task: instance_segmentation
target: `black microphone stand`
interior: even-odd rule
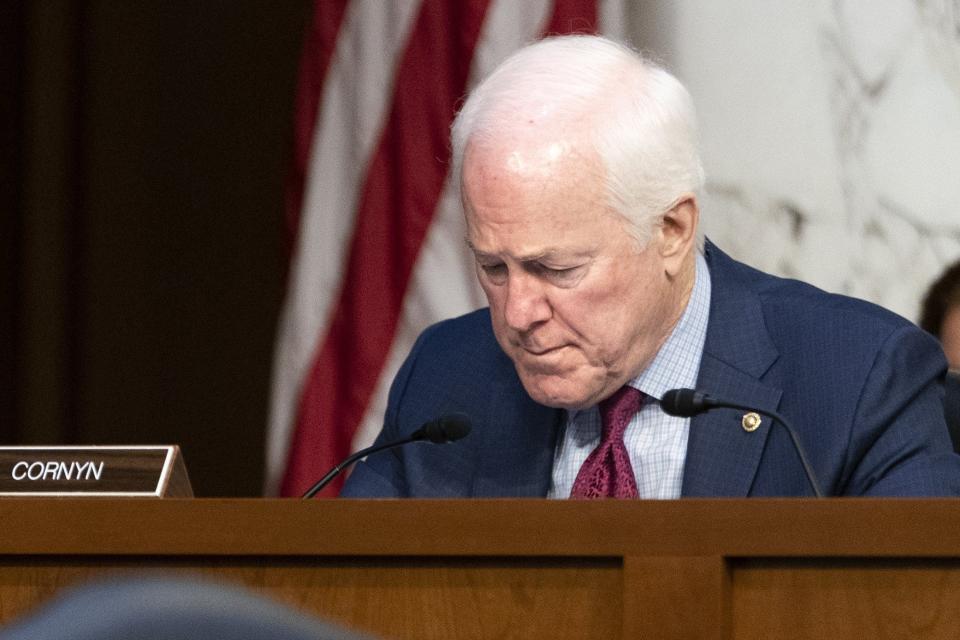
[[[823,496],[811,466],[809,462],[794,430],[785,419],[777,412],[770,410],[765,410],[711,398],[710,401],[711,407],[724,408],[729,408],[738,410],[751,411],[765,415],[780,423],[786,430],[800,459],[802,465],[808,480],[817,498],[822,498]]]
[[[357,460],[368,455],[423,439],[424,438],[412,436],[402,440],[373,446],[362,449],[352,454],[334,467],[310,488],[301,498],[308,499],[313,497],[335,478],[348,466]]]

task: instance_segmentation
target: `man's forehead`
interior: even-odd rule
[[[521,147],[514,145],[505,153],[502,163],[506,170],[523,175],[544,175],[556,171],[557,165],[565,160],[570,154],[574,153],[574,148],[568,140],[548,141],[541,145]]]
[[[535,137],[520,136],[516,137],[502,134],[494,138],[469,142],[464,157],[464,172],[482,175],[492,173],[509,173],[521,177],[529,177],[548,176],[565,169],[567,164],[574,160],[581,166],[598,160],[588,147],[580,141],[568,136],[562,137],[543,136]]]
[[[479,144],[469,149],[463,167],[462,194],[467,213],[473,206],[512,209],[526,205],[540,213],[557,213],[570,207],[595,206],[605,199],[605,176],[598,157],[587,157],[580,147],[569,140],[559,140],[536,145],[512,144],[508,143],[491,146]]]

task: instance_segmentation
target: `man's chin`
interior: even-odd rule
[[[578,385],[577,381],[555,376],[533,375],[520,374],[521,381],[526,391],[534,401],[542,405],[555,408],[574,410],[594,405],[597,391],[587,387],[581,381]]]

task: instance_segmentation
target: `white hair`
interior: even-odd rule
[[[673,75],[628,47],[599,36],[574,35],[548,38],[522,48],[507,59],[471,93],[453,123],[451,132],[454,179],[461,185],[463,160],[467,145],[495,139],[497,135],[509,135],[510,128],[533,115],[564,127],[577,127],[576,134],[592,145],[604,166],[610,206],[632,223],[632,232],[643,247],[662,218],[686,193],[699,197],[705,179],[699,156],[695,113],[689,93]]]

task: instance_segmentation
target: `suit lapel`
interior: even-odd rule
[[[711,277],[711,294],[710,315],[704,352],[696,388],[711,395],[762,410],[777,410],[782,391],[760,380],[779,356],[767,332],[759,296],[745,281],[749,276],[738,265],[708,242],[706,255]],[[750,433],[742,427],[744,411],[717,409],[691,419],[690,432],[682,491],[682,496],[721,496],[744,497],[749,494],[772,422],[770,418],[764,416],[758,429]]]
[[[549,488],[557,437],[564,414],[562,410],[545,407],[534,402],[523,389],[511,366],[510,380],[494,385],[495,393],[490,399],[487,426],[478,454],[477,469],[473,484],[473,497],[545,497]]]

